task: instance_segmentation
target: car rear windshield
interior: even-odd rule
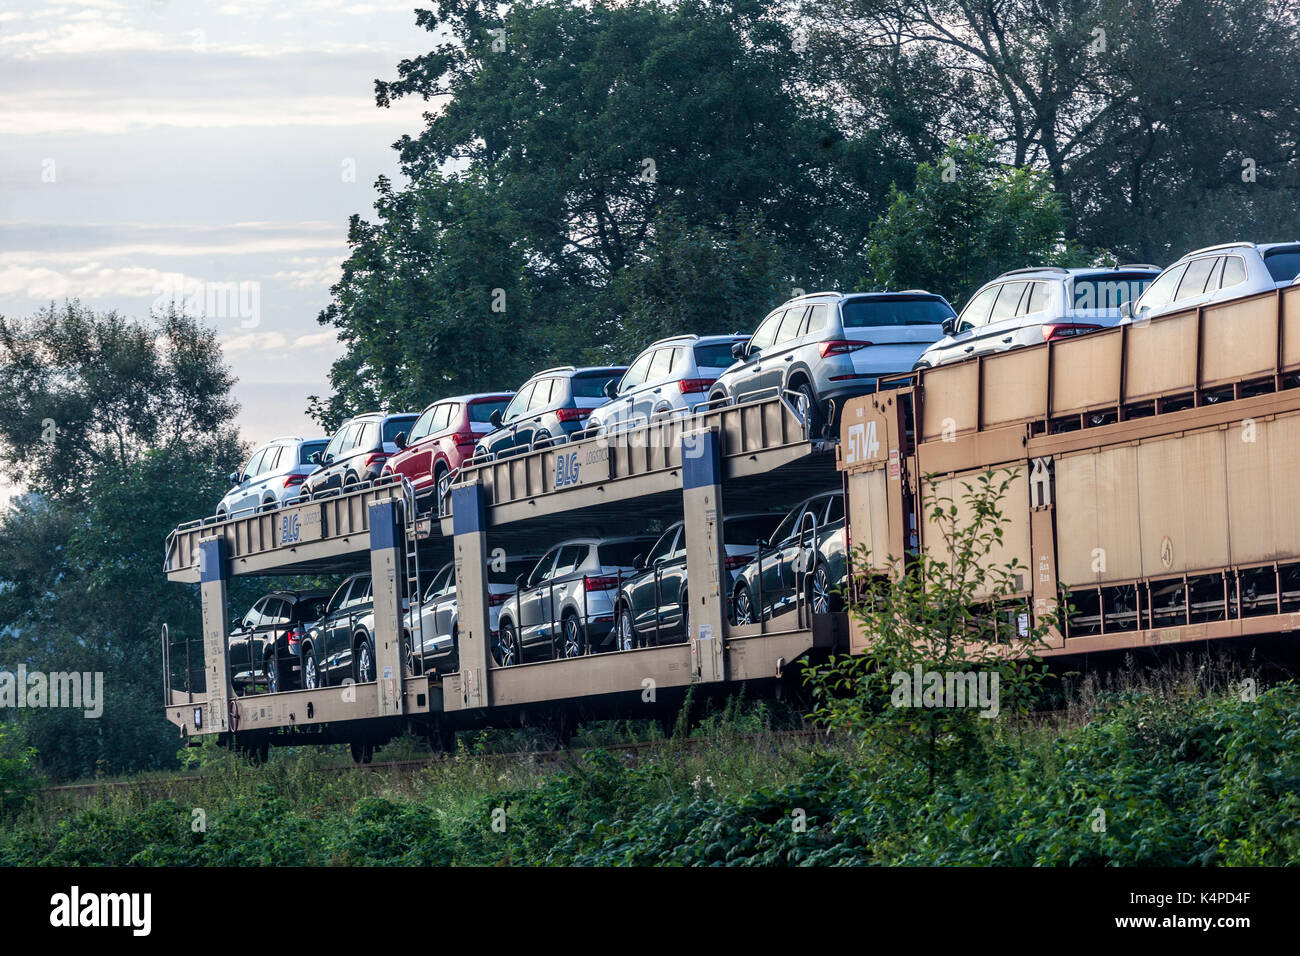
[[[412,415],[408,416],[396,416],[386,419],[383,426],[383,443],[392,443],[398,433],[405,431],[409,433],[412,424],[417,420],[418,416]]]
[[[725,520],[724,526],[724,537],[727,544],[750,546],[755,545],[758,540],[770,540],[772,533],[784,515],[780,514],[746,517]]]
[[[696,345],[694,351],[697,366],[703,368],[727,368],[737,360],[732,356],[732,342],[717,343]]]
[[[323,439],[318,441],[310,441],[302,443],[299,449],[299,464],[310,464],[312,454],[324,451],[328,444],[328,440]]]
[[[324,616],[328,598],[322,597],[297,601],[294,611],[294,621],[309,623],[319,620]]]
[[[954,313],[943,301],[928,297],[888,297],[865,299],[847,299],[840,305],[845,328],[859,328],[922,325],[940,325],[945,319],[952,318]]]
[[[469,403],[469,414],[471,422],[480,423],[489,423],[494,411],[499,411],[503,413],[509,403],[510,397],[500,399],[480,400]]]
[[[505,585],[513,585],[521,574],[526,574],[538,563],[539,555],[533,555],[512,560],[508,560],[503,569],[498,569],[490,562],[488,566],[488,580],[490,584]]]
[[[606,567],[632,567],[636,556],[645,554],[654,542],[647,539],[603,543],[599,545],[598,551],[599,565]]]
[[[621,378],[625,369],[612,369],[607,371],[588,373],[574,375],[571,379],[572,393],[575,398],[601,398],[605,396],[605,385],[611,380],[616,381]]]
[[[1100,275],[1076,277],[1073,284],[1074,309],[1118,310],[1126,302],[1135,301],[1156,277],[1150,274],[1135,274],[1112,273]]]
[[[1264,260],[1267,268],[1275,283],[1287,282],[1295,279],[1300,272],[1300,248],[1289,247],[1271,251],[1265,254]]]

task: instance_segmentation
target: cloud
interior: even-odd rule
[[[152,297],[170,281],[174,281],[176,273],[143,266],[108,266],[97,260],[67,269],[59,270],[42,265],[28,266],[7,264],[0,267],[0,296],[21,296],[42,301],[72,297],[91,299],[113,296]]]

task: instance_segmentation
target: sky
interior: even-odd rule
[[[316,322],[346,252],[347,218],[354,213],[370,216],[376,176],[398,177],[394,141],[421,128],[428,103],[401,101],[387,110],[374,105],[373,80],[395,78],[398,62],[431,49],[435,37],[415,25],[416,0],[215,0],[6,0],[0,7],[0,314],[16,318],[66,298],[144,318],[154,306],[173,300],[212,323],[235,375],[241,435],[254,444],[278,435],[319,433],[305,413],[308,394],[329,394],[327,370],[340,351],[333,330]],[[11,490],[0,485],[0,507]]]

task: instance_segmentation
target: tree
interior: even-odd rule
[[[816,721],[832,729],[852,733],[866,746],[883,749],[923,770],[928,787],[968,763],[984,732],[1000,714],[1025,714],[1044,673],[1036,656],[1059,621],[1058,612],[1038,613],[1031,624],[1018,582],[1027,578],[1027,569],[1015,558],[1005,559],[1001,553],[1006,521],[1000,506],[1011,485],[1011,473],[989,470],[964,482],[958,500],[940,494],[937,479],[928,479],[924,513],[931,539],[926,549],[904,557],[871,555],[864,546],[856,549],[855,568],[902,566],[899,575],[859,574],[860,596],[850,610],[869,642],[863,655],[837,657],[808,673]]]
[[[918,288],[945,295],[958,308],[982,284],[1007,269],[1040,265],[1083,265],[1091,257],[1064,239],[1064,213],[1046,175],[1029,169],[1004,167],[995,160],[995,145],[981,137],[952,143],[937,163],[921,163],[912,192],[895,189],[888,208],[872,227],[868,253],[870,270],[860,287],[887,290]]]

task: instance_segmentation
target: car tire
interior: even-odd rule
[[[807,587],[807,602],[813,613],[828,613],[838,610],[836,597],[833,591],[833,586],[830,581],[829,570],[824,562],[818,562],[815,566]]]
[[[228,511],[219,508],[216,512],[215,516],[218,521],[225,521],[229,519],[229,515]]]
[[[755,607],[753,595],[747,583],[742,582],[736,589],[734,600],[734,613],[735,621],[738,626],[754,623],[758,620],[755,614]]]
[[[264,663],[264,673],[266,677],[267,693],[278,693],[283,690],[278,655],[273,652],[266,656]]]
[[[561,627],[561,641],[556,651],[560,657],[566,659],[581,657],[585,652],[586,642],[582,627],[577,615],[572,613],[562,618]]]
[[[722,406],[720,405],[713,405],[714,402],[721,402],[724,406],[728,397],[726,391],[716,391],[709,394],[708,402],[711,411],[712,410]]]
[[[448,468],[440,465],[434,472],[434,511],[440,516],[445,514],[443,509],[450,480],[450,472]]]
[[[522,651],[515,630],[511,622],[507,621],[500,623],[499,632],[500,636],[494,654],[494,658],[498,666],[505,667],[514,666],[522,662]]]
[[[621,604],[617,619],[617,632],[615,644],[615,650],[622,651],[634,649],[636,645],[636,637],[631,608],[626,604]]]
[[[353,678],[358,684],[371,682],[376,679],[375,674],[374,652],[372,644],[369,638],[364,636],[355,644],[353,658]]]
[[[541,443],[546,443],[541,447],[548,448],[552,446],[551,437],[548,432],[543,431],[535,435],[532,441],[532,447],[535,448]]]
[[[303,663],[303,689],[318,689],[325,686],[325,680],[324,675],[320,668],[319,662],[314,647],[303,647],[302,655]]]
[[[810,437],[819,438],[825,423],[823,414],[811,384],[803,380],[794,390],[805,397],[808,404],[808,424]]]
[[[691,638],[690,621],[689,595],[684,587],[679,594],[680,624],[683,636],[683,640],[688,642]]]

